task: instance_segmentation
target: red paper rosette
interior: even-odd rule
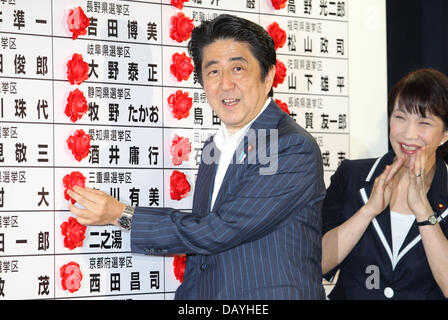
[[[276,70],[273,82],[273,87],[277,88],[278,85],[283,83],[285,79],[287,70],[285,65],[279,60],[277,58],[276,65]]]
[[[170,177],[170,196],[172,200],[181,200],[181,199],[186,197],[188,194],[191,188],[189,183],[185,174],[179,171],[175,170],[174,170]]]
[[[71,60],[68,61],[67,66],[67,78],[72,85],[75,84],[79,85],[80,84],[84,81],[88,79],[89,67],[88,63],[84,62],[81,54],[74,53]]]
[[[182,255],[178,256],[175,256],[173,262],[174,270],[174,274],[177,280],[179,280],[182,284],[184,275],[185,270],[186,260],[187,259],[186,255]]]
[[[181,10],[182,9],[183,9],[184,2],[188,2],[190,0],[171,0],[171,4],[175,7]]]
[[[179,120],[185,118],[189,117],[189,113],[193,103],[193,98],[189,97],[188,92],[182,92],[181,90],[177,90],[176,93],[171,94],[168,98],[167,100],[170,107],[175,118]]]
[[[170,151],[172,158],[172,163],[177,166],[181,164],[184,160],[187,161],[189,160],[189,155],[191,152],[191,144],[188,138],[180,137],[179,136],[175,134],[170,150]]]
[[[81,286],[81,281],[83,277],[83,276],[81,272],[80,267],[77,263],[72,261],[67,264],[63,265],[60,269],[61,282],[63,290],[67,290],[72,293],[73,293],[79,290]]]
[[[288,108],[288,105],[280,100],[279,99],[275,99],[275,101],[280,108],[281,109],[288,114],[290,114],[290,112]]]
[[[287,35],[285,31],[281,28],[277,22],[274,22],[268,26],[267,29],[268,34],[271,36],[274,41],[276,51],[279,48],[283,47],[286,41]]]
[[[274,9],[278,10],[284,8],[285,8],[287,0],[271,0],[272,5],[274,8]]]
[[[69,217],[68,221],[63,222],[60,227],[61,227],[61,231],[64,238],[64,247],[65,247],[71,250],[75,249],[77,247],[82,247],[85,236],[86,226],[79,224],[77,220],[73,217]]]
[[[76,88],[74,91],[71,91],[67,99],[67,104],[64,113],[69,117],[72,122],[76,122],[77,120],[81,119],[83,115],[87,112],[89,108],[87,102],[87,101],[83,93],[83,92]]]
[[[80,161],[88,156],[90,149],[90,136],[87,134],[81,129],[80,130],[76,130],[74,135],[71,135],[67,140],[67,144],[68,148],[72,151],[72,153],[77,161]]]
[[[172,74],[176,77],[177,81],[188,80],[189,76],[190,76],[194,69],[194,67],[192,63],[191,62],[191,58],[185,55],[187,54],[184,53],[180,54],[178,53],[174,53],[172,57],[172,63],[170,67],[170,70]]]
[[[83,188],[85,187],[85,184],[86,178],[81,172],[75,171],[69,174],[65,175],[63,179],[63,184],[65,189],[64,194],[65,199],[70,201],[74,204],[76,201],[70,197],[67,193],[67,190],[73,190],[73,187],[76,185]]]
[[[75,40],[80,35],[85,35],[87,32],[87,28],[90,24],[90,20],[89,19],[85,14],[82,8],[81,7],[77,7],[77,8],[70,9],[69,12],[68,16],[67,23],[69,29],[72,33],[72,39]]]
[[[174,16],[171,17],[171,19],[170,38],[180,43],[190,38],[191,33],[194,28],[193,19],[189,18],[190,17],[185,16],[183,12],[180,12]]]

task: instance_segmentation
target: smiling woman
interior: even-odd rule
[[[326,278],[331,278],[337,270],[341,270],[335,287],[329,297],[335,299],[442,299],[448,296],[448,209],[447,165],[443,161],[441,155],[448,139],[448,78],[437,70],[421,69],[407,75],[395,85],[390,94],[388,103],[391,151],[377,159],[345,160],[332,177],[323,206],[322,268]],[[378,270],[376,285],[371,287],[369,271],[373,269]]]
[[[398,82],[391,91],[390,95],[388,108],[390,123],[390,133],[389,137],[391,145],[398,157],[402,154],[406,156],[406,165],[410,167],[415,160],[416,152],[423,147],[426,147],[426,152],[429,158],[426,163],[428,171],[434,165],[436,157],[436,153],[444,153],[446,149],[444,145],[448,138],[448,80],[446,76],[436,70],[428,69],[422,69],[409,74]]]

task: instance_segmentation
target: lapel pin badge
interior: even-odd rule
[[[438,209],[440,210],[444,210],[446,207],[444,204],[440,203],[438,205]]]
[[[241,163],[242,163],[247,156],[247,155],[243,150],[239,158],[238,162]],[[249,145],[247,149],[248,153],[252,151],[254,147],[253,145]]]
[[[246,153],[243,152],[245,151],[243,151],[240,156],[239,159],[239,163],[242,163],[246,157]]]

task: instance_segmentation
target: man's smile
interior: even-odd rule
[[[229,99],[222,99],[223,106],[224,105],[230,107],[235,106],[233,105],[239,104],[237,103],[241,100],[239,99],[231,99],[227,98]]]

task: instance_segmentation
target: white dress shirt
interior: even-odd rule
[[[271,98],[268,98],[264,106],[260,112],[252,121],[242,128],[231,135],[227,129],[226,125],[223,122],[214,137],[214,141],[216,146],[220,152],[220,157],[218,162],[217,167],[214,183],[211,206],[212,210],[214,205],[214,204],[227,170],[230,163],[234,154],[236,149],[244,136],[247,132],[249,128],[252,124],[266,108],[271,102]]]

